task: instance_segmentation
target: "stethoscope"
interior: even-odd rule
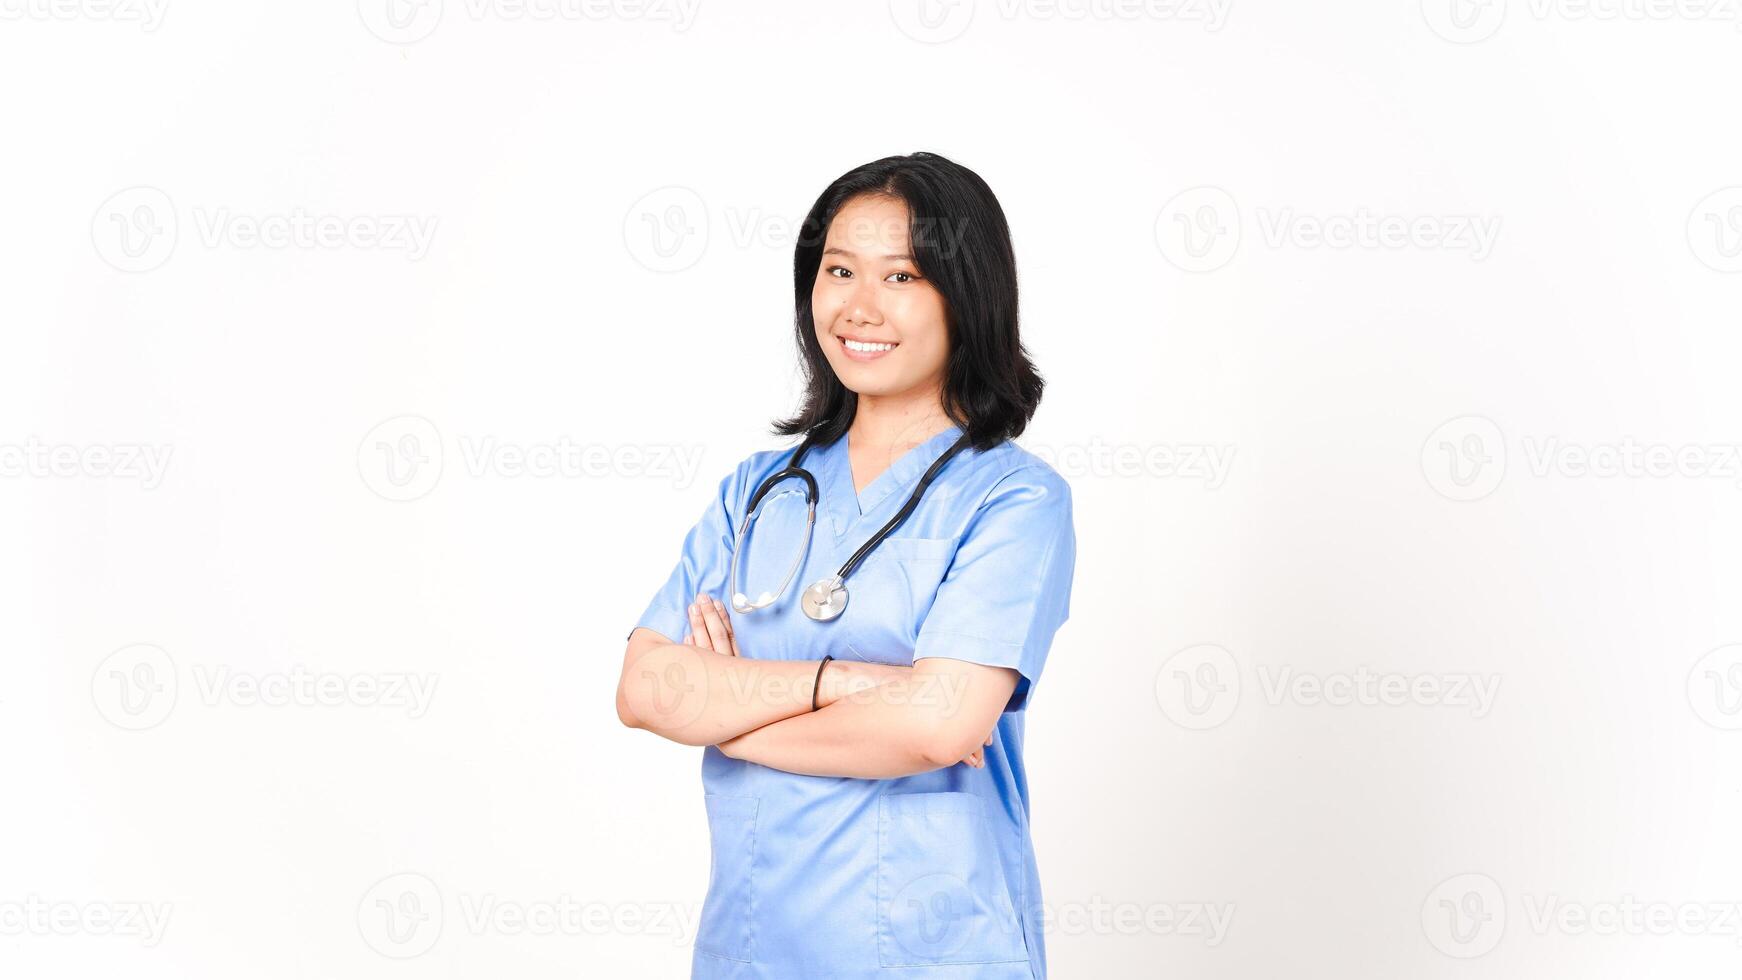
[[[733,591],[731,601],[736,612],[747,613],[769,606],[785,593],[808,553],[814,528],[817,503],[820,495],[816,478],[799,464],[812,444],[807,438],[797,449],[786,467],[765,479],[752,497],[734,545],[728,584]],[[764,591],[753,601],[739,590],[739,563],[751,524],[763,499],[781,481],[796,477],[804,482],[807,507],[807,522],[804,541],[778,590],[771,592]],[[897,528],[917,506],[929,484],[949,460],[969,444],[969,436],[965,433],[927,469],[901,509],[868,540],[857,549],[835,574],[810,585],[801,595],[801,606],[808,617],[819,622],[832,621],[841,615],[849,599],[845,580],[871,552]]]

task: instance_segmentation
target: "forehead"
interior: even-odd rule
[[[909,241],[909,211],[904,201],[885,197],[859,196],[845,203],[831,221],[826,237],[826,246],[862,253],[880,249],[904,253]]]

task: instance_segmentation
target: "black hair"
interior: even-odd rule
[[[1013,248],[1005,215],[989,186],[975,172],[935,153],[885,157],[852,169],[835,180],[817,198],[799,230],[794,259],[795,335],[806,385],[800,412],[774,424],[777,435],[803,434],[818,445],[829,445],[847,432],[857,408],[857,395],[839,382],[816,336],[811,298],[830,222],[848,201],[864,194],[902,200],[909,211],[910,250],[921,273],[942,295],[947,311],[949,354],[944,373],[942,400],[945,413],[969,437],[974,449],[984,451],[1023,432],[1040,402],[1044,383],[1019,340],[1018,287]]]

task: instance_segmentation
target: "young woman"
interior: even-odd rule
[[[796,337],[808,386],[800,412],[775,430],[802,438],[799,447],[753,454],[732,472],[686,539],[681,559],[630,635],[616,701],[622,723],[704,749],[702,772],[713,867],[693,954],[693,978],[1044,978],[1047,971],[1023,748],[1025,714],[1056,630],[1067,618],[1076,551],[1069,486],[1047,464],[1013,444],[1039,404],[1043,384],[1019,342],[1015,261],[1003,209],[978,175],[938,155],[921,153],[878,160],[848,172],[823,191],[806,218],[795,253]]]

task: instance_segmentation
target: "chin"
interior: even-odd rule
[[[892,394],[904,390],[893,379],[876,370],[867,370],[864,366],[850,363],[834,369],[836,376],[842,385],[857,395],[880,396]]]

